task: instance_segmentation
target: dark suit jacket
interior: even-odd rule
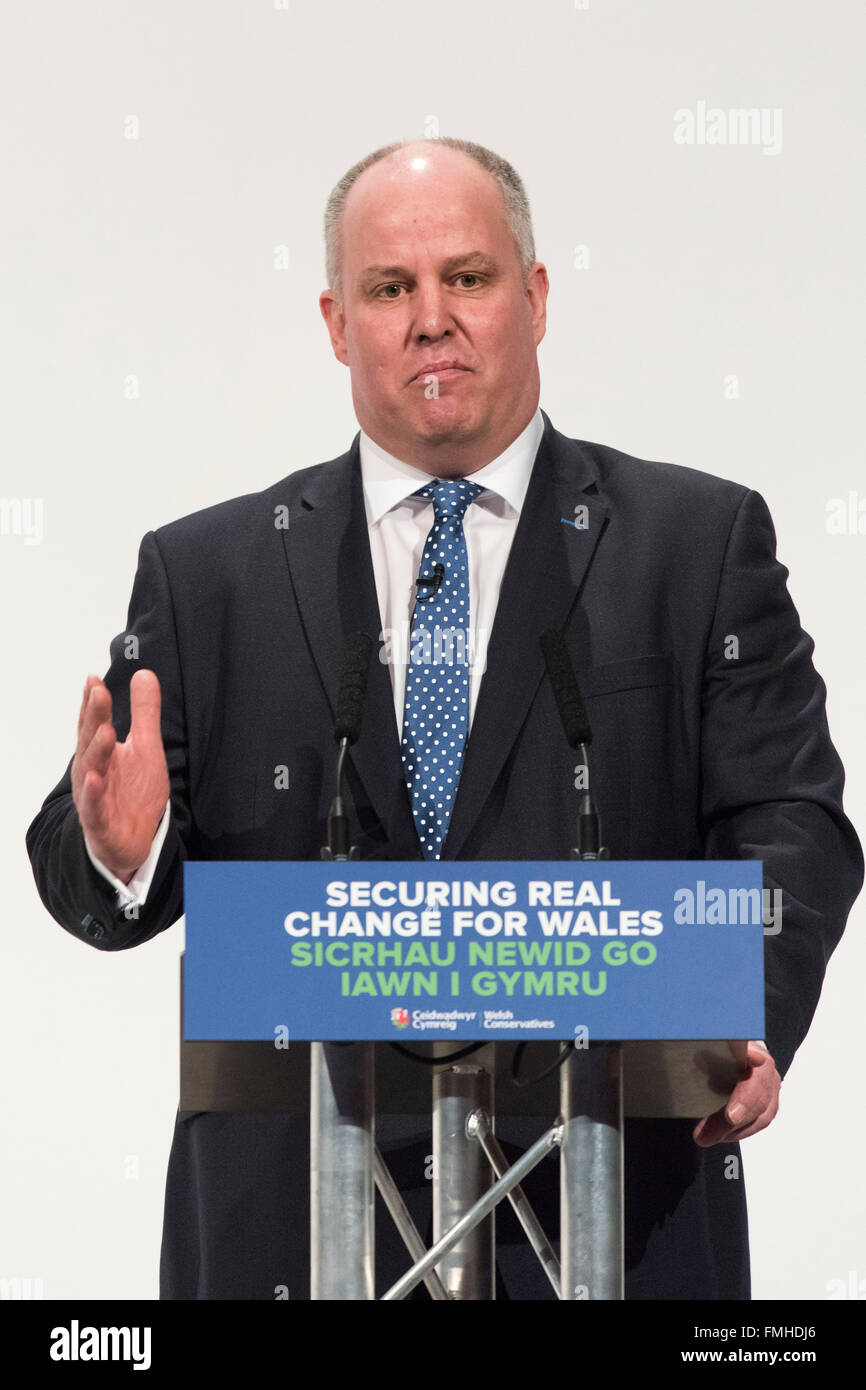
[[[544,415],[545,427],[506,571],[443,859],[567,859],[575,837],[574,755],[565,742],[537,640],[546,627],[563,631],[586,701],[593,732],[593,784],[612,858],[762,858],[766,887],[783,889],[783,930],[766,938],[766,1041],[783,1076],[812,1020],[826,967],[864,877],[861,845],[842,808],[843,770],[827,731],[824,684],[812,666],[813,641],[800,628],[764,499],[746,487],[690,469],[632,458],[608,447],[564,438]],[[118,736],[129,731],[128,682],[138,665],[155,670],[163,691],[162,728],[171,780],[171,824],[148,898],[137,920],[127,918],[87,858],[66,772],[27,832],[27,843],[41,899],[64,928],[101,950],[125,949],[149,940],[182,914],[182,859],[305,859],[318,857],[332,790],[333,710],[345,633],[381,631],[366,527],[357,435],[348,453],[295,473],[271,488],[214,506],[148,533],[142,541],[126,632],[114,640],[108,674]],[[169,1173],[162,1289],[168,1297],[271,1297],[287,1257],[276,1248],[303,1220],[302,1183],[288,1205],[277,1177],[292,1125],[273,1116],[180,1115]],[[686,1123],[633,1123],[627,1177],[627,1297],[747,1297],[744,1183],[724,1181],[721,1164],[737,1145],[697,1150]],[[374,657],[362,732],[348,767],[350,798],[362,859],[421,858],[401,765],[388,668]],[[529,1282],[512,1270],[502,1292],[534,1298]],[[245,1204],[248,1243],[239,1250],[237,1211]],[[139,637],[139,662],[125,659],[123,638]],[[413,1138],[403,1127],[392,1146],[406,1154]],[[289,768],[289,789],[275,787],[276,766]],[[570,524],[578,505],[587,508],[585,530]],[[292,1276],[297,1297],[305,1274],[299,1263]]]

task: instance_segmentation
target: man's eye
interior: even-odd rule
[[[376,292],[377,296],[393,300],[400,296],[400,292],[404,288],[401,282],[392,282],[383,286]],[[457,276],[457,282],[472,282],[468,284],[462,283],[463,288],[473,288],[482,283],[482,277],[474,272],[464,272]]]

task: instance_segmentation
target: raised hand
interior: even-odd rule
[[[119,742],[112,721],[112,702],[109,690],[98,676],[87,676],[78,723],[78,742],[71,769],[72,794],[81,825],[95,856],[120,879],[127,883],[146,859],[169,796],[170,782],[160,726],[161,696],[158,678],[152,670],[137,670],[130,682],[131,726],[125,742]]]

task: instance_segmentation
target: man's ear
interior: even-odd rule
[[[319,303],[320,309],[327,326],[335,357],[344,365],[349,365],[346,340],[345,321],[341,306],[331,291],[326,289],[320,296]]]
[[[541,262],[535,262],[528,273],[526,293],[529,300],[532,314],[535,345],[538,346],[545,335],[546,329],[546,305],[549,288],[549,281],[546,267]]]

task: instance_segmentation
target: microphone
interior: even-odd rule
[[[344,646],[343,663],[335,710],[334,737],[339,744],[345,738],[351,747],[359,737],[373,643],[369,635],[361,630],[349,635]]]
[[[542,635],[540,640],[548,674],[567,740],[570,746],[575,749],[591,742],[592,735],[586,710],[564,640],[558,632],[549,628]]]
[[[600,819],[590,792],[590,775],[588,745],[592,742],[592,733],[586,709],[563,636],[552,628],[541,634],[540,642],[547,672],[567,741],[572,748],[578,751],[587,772],[587,785],[581,797],[577,823],[577,847],[572,850],[572,857],[579,860],[593,861],[609,858],[609,851],[601,845]]]
[[[432,587],[434,594],[438,591],[441,586],[444,579],[444,565],[439,562],[434,564],[434,572],[432,576],[419,576],[415,583],[416,588],[425,587]],[[423,601],[419,593],[418,597],[422,602],[427,600],[433,595],[424,595]]]
[[[359,631],[349,635],[345,641],[341,676],[335,708],[334,735],[339,747],[336,769],[336,793],[330,808],[328,818],[328,844],[321,848],[320,856],[323,860],[344,861],[358,858],[358,849],[350,843],[348,817],[345,812],[342,794],[345,757],[349,747],[356,742],[360,734],[373,642],[367,633]]]

